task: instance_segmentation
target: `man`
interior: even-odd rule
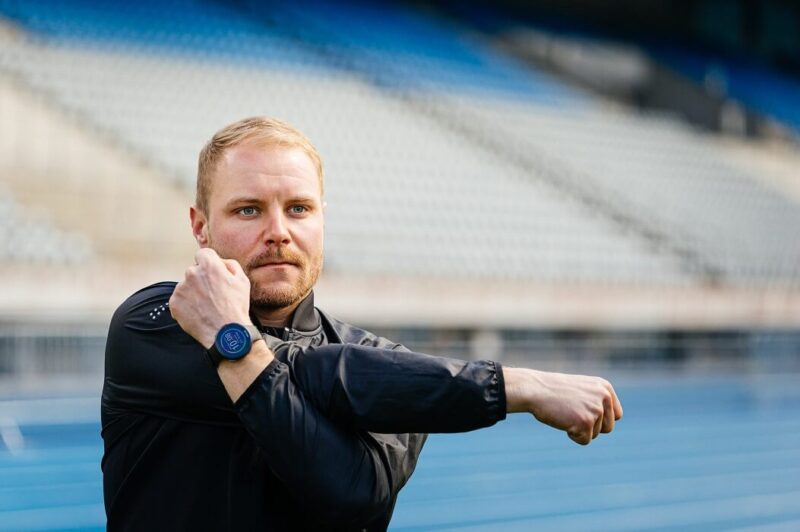
[[[314,307],[312,290],[323,266],[323,171],[318,153],[301,132],[278,120],[256,117],[233,123],[215,134],[200,154],[196,203],[190,210],[191,227],[200,249],[180,284],[160,283],[137,292],[116,311],[109,330],[102,406],[104,491],[109,530],[386,530],[399,492],[412,473],[428,432],[464,431],[493,425],[509,412],[530,412],[543,422],[567,431],[572,439],[585,445],[602,432],[610,432],[623,412],[611,385],[602,379],[503,367],[492,361],[467,362],[412,353],[401,346],[333,318]]]

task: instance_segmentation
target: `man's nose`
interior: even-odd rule
[[[284,245],[289,244],[291,239],[288,231],[285,217],[282,212],[273,212],[266,216],[266,226],[264,230],[264,239],[267,245]]]

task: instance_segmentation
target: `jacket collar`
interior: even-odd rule
[[[298,306],[292,316],[290,328],[297,331],[304,332],[311,332],[316,330],[320,325],[320,319],[318,314],[315,310],[314,301],[314,294],[312,290]]]
[[[303,299],[295,310],[291,318],[288,328],[303,333],[316,332],[322,324],[319,316],[315,309],[314,302],[314,295],[313,291]],[[259,328],[268,333],[281,338],[285,335],[277,328],[265,326],[261,326],[255,315],[251,311],[251,318],[253,322],[259,324]]]

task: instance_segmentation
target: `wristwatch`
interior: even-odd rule
[[[258,328],[252,325],[244,325],[237,323],[230,323],[225,325],[218,331],[213,345],[206,352],[210,361],[214,367],[218,366],[222,360],[237,361],[241,359],[250,352],[253,343],[263,339]]]

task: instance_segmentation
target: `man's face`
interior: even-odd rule
[[[223,154],[214,174],[207,206],[207,217],[192,209],[193,230],[201,246],[212,247],[221,257],[235,259],[241,264],[251,283],[251,304],[256,308],[273,309],[295,305],[311,291],[321,272],[323,259],[323,206],[318,174],[311,160],[302,149],[276,146],[264,147],[254,143],[246,143],[229,149]]]

